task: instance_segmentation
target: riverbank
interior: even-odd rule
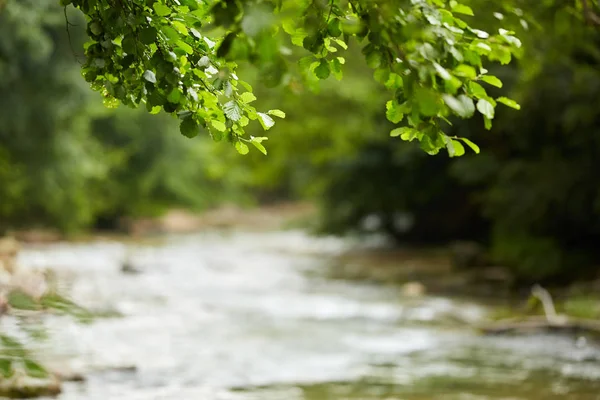
[[[137,241],[167,234],[188,234],[211,230],[248,230],[260,232],[277,230],[299,225],[304,225],[315,217],[316,207],[310,203],[292,202],[290,203],[281,203],[250,208],[244,208],[233,205],[226,205],[199,213],[192,212],[180,209],[173,209],[158,217],[150,218],[123,218],[116,229],[108,231],[96,230],[66,236],[57,231],[50,229],[32,229],[17,231],[12,234],[16,239],[23,243],[35,244],[52,243],[61,241],[82,242],[93,240],[113,239],[125,241]]]
[[[497,305],[499,318],[506,315],[525,315],[530,312],[540,312],[539,308],[525,307],[530,294],[529,287],[517,287],[510,272],[501,266],[469,265],[481,261],[481,250],[473,243],[458,243],[443,247],[432,248],[398,247],[390,244],[380,238],[354,238],[355,245],[335,257],[327,271],[328,276],[333,279],[364,281],[385,285],[397,285],[403,290],[415,294],[424,292],[459,298],[474,298]],[[309,203],[290,202],[252,208],[243,208],[227,205],[201,213],[193,213],[183,210],[172,210],[157,218],[126,219],[122,221],[120,232],[108,232],[96,231],[65,238],[54,231],[36,230],[16,232],[15,237],[24,244],[37,244],[63,241],[76,242],[100,241],[107,240],[127,243],[148,244],[160,241],[164,235],[187,234],[210,231],[238,231],[265,232],[312,226],[317,214],[316,205]],[[555,287],[550,289],[560,311],[575,317],[600,318],[600,279]]]

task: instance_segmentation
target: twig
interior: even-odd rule
[[[68,19],[67,12],[67,8],[66,5],[63,9],[66,25],[66,30],[71,51],[74,57],[80,65],[84,65],[83,64],[79,59],[73,47],[70,30],[70,26],[75,26],[77,25],[71,23]]]
[[[532,288],[531,292],[533,296],[541,301],[547,321],[554,321],[558,318],[552,297],[548,291],[539,285],[535,284]]]
[[[585,19],[590,23],[594,24],[595,25],[600,26],[600,18],[590,7],[588,0],[581,0],[582,2],[583,10]]]

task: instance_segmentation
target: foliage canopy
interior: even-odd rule
[[[251,103],[256,99],[251,86],[238,75],[238,65],[249,63],[259,70],[262,82],[268,86],[276,86],[288,78],[288,63],[292,45],[304,48],[308,54],[297,61],[306,81],[322,80],[332,76],[341,79],[345,61],[343,54],[351,40],[358,40],[368,66],[373,69],[375,79],[389,90],[390,98],[386,105],[386,118],[397,125],[389,135],[408,141],[419,140],[422,150],[434,155],[445,147],[451,157],[465,154],[464,143],[478,153],[480,148],[469,140],[443,133],[454,117],[467,118],[481,114],[486,128],[490,129],[497,104],[520,109],[515,101],[503,96],[494,98],[487,93],[486,87],[502,87],[501,79],[489,74],[485,66],[489,62],[509,63],[514,55],[518,55],[521,42],[512,31],[505,29],[489,32],[473,27],[474,13],[468,5],[452,0],[202,0],[60,0],[64,6],[72,4],[87,16],[87,32],[91,39],[85,46],[86,58],[82,69],[85,79],[104,96],[106,106],[115,106],[122,103],[135,108],[143,103],[152,114],[164,111],[180,118],[180,132],[190,138],[206,131],[216,141],[227,139],[242,155],[249,152],[249,143],[265,154],[264,137],[249,136],[244,129],[252,121],[257,121],[266,131],[273,126],[276,118],[285,118],[285,112],[277,109],[258,111]]]

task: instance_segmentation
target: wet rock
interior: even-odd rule
[[[120,269],[122,273],[127,274],[137,274],[141,273],[141,270],[137,268],[129,261],[124,261],[126,262],[123,262]]]
[[[85,376],[83,374],[76,372],[61,372],[55,374],[58,379],[62,382],[85,382],[86,380]]]
[[[401,291],[404,296],[413,297],[419,297],[424,295],[426,291],[426,288],[422,283],[418,282],[409,282],[402,285]]]
[[[15,374],[10,378],[0,380],[0,397],[3,397],[13,399],[19,399],[43,397],[55,397],[61,393],[61,385],[59,380],[55,375],[45,379],[34,378],[21,374]]]

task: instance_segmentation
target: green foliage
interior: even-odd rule
[[[24,334],[27,339],[40,339],[35,329],[31,329],[36,323],[26,317],[44,311],[52,311],[76,317],[82,321],[90,321],[92,316],[88,311],[52,290],[39,297],[34,297],[19,288],[9,288],[7,297],[11,314],[19,320],[20,333]],[[18,369],[22,371],[27,375],[34,378],[43,379],[49,377],[49,373],[46,368],[37,362],[33,353],[24,342],[25,339],[20,339],[8,334],[0,333],[0,379],[12,377]]]
[[[91,94],[77,76],[79,67],[74,58],[65,29],[63,12],[52,0],[8,2],[0,15],[0,224],[0,231],[7,226],[47,223],[68,231],[91,221],[98,205],[89,194],[93,192],[93,183],[102,179],[106,171],[106,159],[95,141],[89,140],[87,124]],[[83,41],[74,34],[72,46],[82,45]]]
[[[472,27],[473,8],[453,0],[389,0],[371,1],[351,0],[311,1],[225,0],[202,1],[138,0],[73,0],[66,2],[83,11],[87,20],[87,32],[91,39],[85,46],[86,59],[81,72],[94,90],[101,92],[107,105],[122,103],[135,108],[143,103],[151,113],[163,111],[181,119],[181,134],[193,138],[202,130],[209,133],[216,142],[225,139],[234,144],[239,153],[245,154],[248,141],[266,155],[266,150],[260,141],[248,137],[246,131],[250,120],[257,120],[266,131],[275,123],[267,114],[259,112],[244,99],[252,96],[252,87],[237,75],[238,63],[251,63],[260,71],[261,81],[267,86],[275,86],[287,79],[289,44],[300,47],[310,54],[300,59],[301,74],[309,80],[325,80],[332,75],[341,80],[343,59],[337,53],[347,49],[351,39],[360,42],[367,66],[375,70],[376,79],[388,89],[393,109],[388,108],[388,119],[421,132],[410,138],[421,141],[423,150],[434,155],[445,147],[453,157],[463,154],[462,145],[444,134],[452,115],[467,119],[474,115],[476,99],[485,117],[486,126],[490,126],[496,103],[482,88],[475,94],[471,85],[480,80],[501,87],[500,79],[487,75],[485,64],[496,61],[507,65],[522,45],[512,31],[501,28],[491,33]],[[513,108],[519,108],[515,101],[502,97],[497,100]]]
[[[26,0],[7,3],[0,16],[0,231],[25,227],[50,227],[70,232],[95,225],[114,228],[121,217],[155,215],[174,205],[201,209],[231,198],[247,199],[238,184],[242,172],[227,173],[213,162],[217,155],[212,154],[204,138],[188,139],[175,133],[179,128],[177,122],[165,116],[148,115],[144,110],[106,109],[84,81],[80,79],[79,49],[85,41],[85,23],[79,12],[67,9],[69,34],[67,32],[64,11],[55,0]],[[252,103],[252,94],[240,97],[246,103]],[[192,135],[188,119],[183,126]],[[178,92],[170,92],[170,99],[176,98]],[[199,126],[197,134],[205,129]]]
[[[596,244],[600,238],[599,216],[600,204],[596,172],[600,168],[598,155],[600,82],[598,48],[600,33],[597,28],[584,25],[581,11],[556,5],[535,3],[520,11],[529,20],[506,12],[503,24],[512,20],[524,40],[522,60],[518,65],[493,70],[478,82],[470,81],[467,88],[473,95],[475,112],[488,121],[494,120],[493,133],[487,134],[472,120],[452,119],[445,143],[449,153],[464,151],[454,143],[457,139],[477,153],[480,149],[467,138],[478,138],[486,148],[485,154],[475,157],[469,156],[443,164],[421,164],[416,157],[408,162],[402,155],[409,150],[397,148],[387,151],[384,144],[362,144],[358,157],[353,153],[331,169],[324,193],[323,225],[330,233],[364,229],[364,223],[378,217],[380,224],[375,230],[389,233],[403,242],[414,240],[432,242],[467,238],[489,244],[493,262],[509,268],[520,282],[549,281],[564,283],[577,278],[591,279],[597,276],[600,257]],[[411,142],[422,132],[401,128],[392,128],[391,134]],[[402,113],[397,104],[388,101],[387,116],[394,122]],[[511,109],[520,106],[497,94],[500,85],[505,92],[519,101],[523,112],[514,114]],[[464,105],[457,102],[452,106],[463,113],[471,112],[465,101]],[[475,12],[488,3],[473,1],[469,3]],[[556,18],[563,20],[564,27],[557,31],[554,25]],[[480,23],[491,26],[498,22],[491,19]],[[511,1],[500,4],[512,10]],[[465,68],[462,72],[466,77],[470,72]],[[434,152],[435,148],[430,146],[425,149]],[[423,218],[434,214],[435,219]],[[496,103],[507,107],[495,107]]]

